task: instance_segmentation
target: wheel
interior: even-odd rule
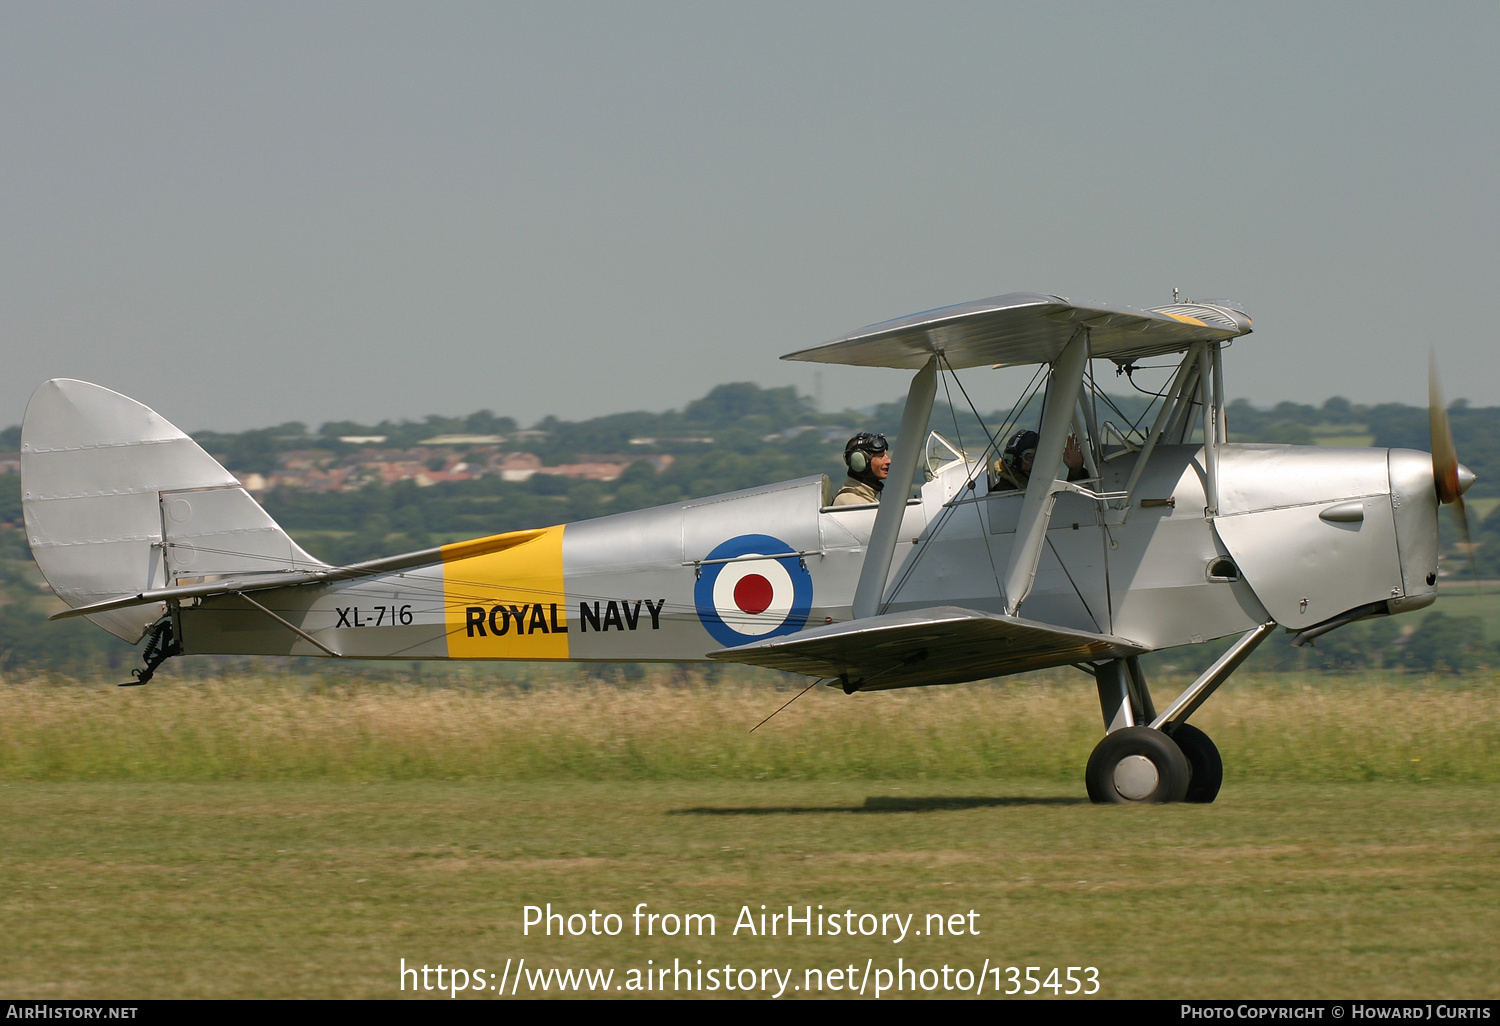
[[[1210,803],[1214,801],[1221,787],[1223,778],[1223,763],[1218,749],[1206,733],[1186,722],[1168,726],[1169,736],[1182,751],[1188,762],[1191,776],[1184,801],[1195,803]]]
[[[1163,803],[1183,800],[1187,792],[1191,774],[1186,756],[1173,740],[1161,731],[1143,726],[1134,726],[1118,730],[1106,736],[1094,749],[1087,764],[1086,783],[1089,796],[1095,803]]]

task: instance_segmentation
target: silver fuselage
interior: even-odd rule
[[[178,616],[185,652],[344,656],[405,659],[460,658],[670,661],[701,660],[711,651],[848,619],[877,507],[832,507],[827,479],[821,476],[572,524],[508,552],[358,580],[258,593],[260,602],[327,650],[295,634],[237,595],[184,604]],[[1127,507],[1070,491],[1057,496],[1035,582],[1020,611],[1026,619],[1127,639],[1152,650],[1242,633],[1270,619],[1299,630],[1380,602],[1393,613],[1432,603],[1437,566],[1436,501],[1429,455],[1408,450],[1222,444],[1218,449],[1219,510],[1206,514],[1202,446],[1157,446]],[[1001,581],[1014,539],[1023,493],[986,491],[985,473],[956,459],[938,467],[907,506],[881,609],[896,612],[940,605],[999,612],[1005,608]],[[1122,490],[1138,456],[1123,451],[1105,459],[1101,478],[1082,485],[1101,494]]]

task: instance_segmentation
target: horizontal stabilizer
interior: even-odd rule
[[[164,602],[207,598],[213,596],[324,584],[410,570],[497,552],[514,547],[546,534],[546,529],[527,529],[341,566],[308,571],[292,571],[223,577],[210,582],[159,588],[66,610],[52,615],[49,619],[56,620],[79,616],[92,616],[111,611]]]
[[[847,691],[871,691],[916,686],[957,683],[1077,662],[1142,654],[1148,648],[1118,637],[1068,629],[1004,615],[948,606],[876,616],[815,628],[774,639],[708,653],[710,658],[841,680]]]

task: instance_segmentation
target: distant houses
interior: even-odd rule
[[[422,445],[404,449],[380,448],[381,436],[352,436],[339,441],[360,446],[355,451],[342,454],[323,449],[303,449],[280,452],[276,457],[277,468],[269,473],[242,473],[241,480],[248,491],[257,494],[281,488],[318,493],[353,491],[373,485],[389,485],[409,480],[419,487],[491,477],[510,482],[524,482],[537,475],[607,483],[618,479],[633,463],[646,462],[659,474],[675,462],[672,454],[634,455],[615,454],[583,455],[574,463],[548,466],[535,454],[523,451],[507,451],[498,446],[499,436],[448,435],[425,439]]]
[[[268,472],[240,472],[236,474],[246,489],[256,496],[279,488],[318,493],[354,491],[373,485],[389,485],[410,480],[419,487],[491,477],[510,482],[525,482],[538,475],[586,481],[609,482],[616,480],[634,463],[647,463],[658,475],[675,463],[672,453],[639,454],[582,454],[572,463],[548,466],[532,452],[505,450],[502,435],[438,435],[408,449],[381,447],[387,436],[342,436],[337,441],[357,448],[343,453],[317,448],[289,450],[275,454],[276,468]],[[19,453],[0,453],[0,475],[19,474],[21,459]],[[223,454],[214,454],[222,464],[230,462]],[[537,435],[543,432],[516,432]]]

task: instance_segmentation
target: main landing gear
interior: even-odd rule
[[[1182,751],[1167,734],[1151,727],[1137,725],[1124,727],[1109,734],[1097,745],[1089,759],[1086,771],[1086,785],[1091,800],[1097,803],[1161,803],[1185,800],[1192,779],[1189,764]]]
[[[1274,623],[1266,623],[1246,633],[1159,715],[1156,711],[1137,658],[1111,659],[1088,666],[1096,680],[1107,735],[1091,753],[1085,773],[1088,796],[1097,803],[1213,802],[1221,787],[1224,769],[1218,748],[1204,732],[1186,722],[1274,628]]]

